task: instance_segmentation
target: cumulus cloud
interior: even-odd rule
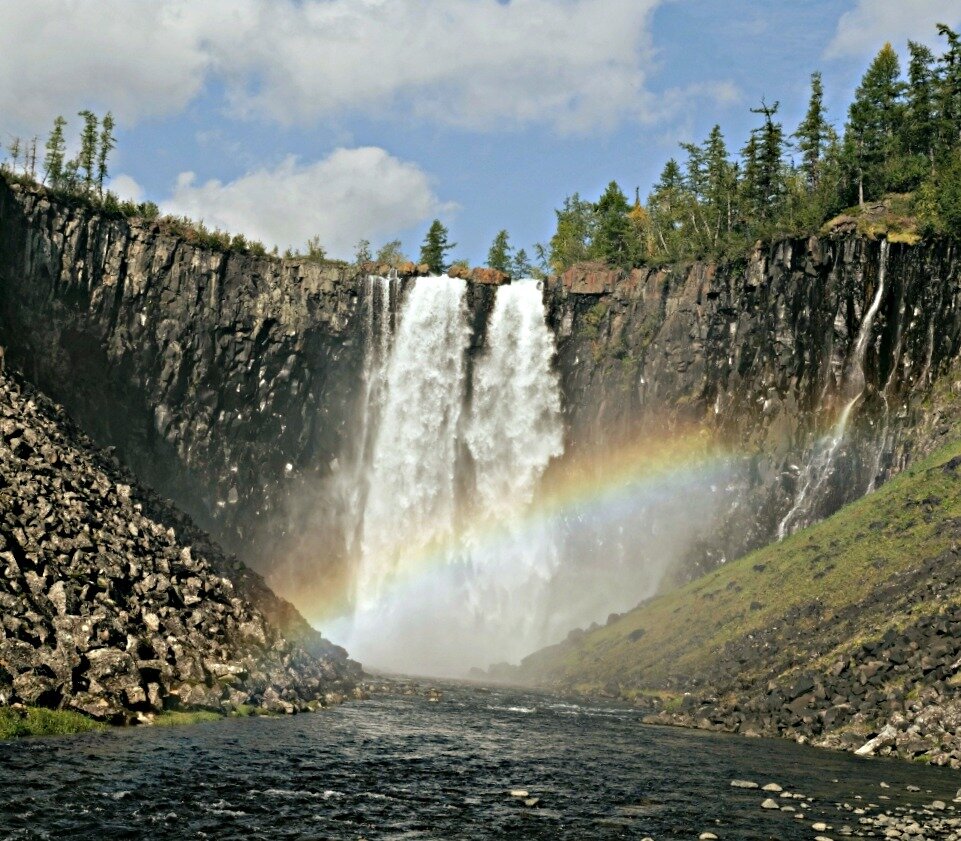
[[[448,213],[454,208],[438,200],[425,173],[414,164],[402,161],[378,147],[339,148],[322,160],[304,165],[291,155],[274,168],[258,169],[226,183],[214,179],[198,184],[194,173],[182,172],[171,197],[163,206],[164,211],[204,220],[208,226],[243,233],[270,246],[302,248],[308,238],[317,235],[332,256],[350,257],[357,241],[363,237],[375,242],[435,215]]]
[[[139,203],[144,200],[145,192],[142,186],[132,177],[126,174],[118,174],[109,180],[107,187],[110,191],[122,199],[129,200]]]
[[[871,55],[886,41],[890,41],[899,48],[909,39],[933,45],[937,40],[935,24],[941,22],[953,27],[961,24],[961,0],[857,0],[855,7],[841,16],[834,35],[825,52],[826,58]]]
[[[202,41],[202,31],[213,23],[181,3],[155,3],[106,0],[90,3],[79,0],[0,0],[0,94],[0,117],[11,129],[37,131],[47,128],[57,113],[71,114],[83,107],[111,108],[127,122],[180,110],[200,92],[211,60]]]
[[[650,120],[658,111],[644,84],[654,59],[649,30],[651,12],[664,0],[447,0],[431,3],[415,0],[169,0],[153,3],[128,0],[0,0],[0,78],[19,80],[0,89],[0,113],[20,124],[47,124],[52,114],[89,104],[112,108],[126,122],[180,111],[213,79],[223,84],[231,108],[236,114],[300,124],[338,113],[397,113],[474,129],[497,129],[541,122],[572,133],[607,128],[624,119]]]

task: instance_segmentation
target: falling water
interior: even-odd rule
[[[391,353],[385,368],[382,393],[372,395],[380,421],[369,458],[367,497],[363,512],[360,562],[355,581],[355,599],[362,610],[375,606],[394,578],[407,572],[410,559],[428,550],[431,544],[448,540],[455,528],[458,439],[466,375],[466,352],[470,336],[465,298],[467,282],[446,277],[421,279],[414,285],[402,313]]]
[[[468,350],[471,338],[464,281],[444,276],[418,279],[400,307],[379,378],[372,362],[365,423],[375,426],[361,483],[365,488],[354,579],[354,612],[347,637],[352,653],[370,663],[415,672],[457,672],[474,663],[497,657],[519,657],[547,640],[534,636],[539,625],[538,605],[559,561],[550,530],[520,532],[520,518],[533,499],[547,465],[564,450],[558,379],[552,368],[555,341],[545,322],[542,294],[535,281],[519,282],[498,289],[487,332],[487,348],[476,357],[469,382]],[[386,334],[371,331],[377,342]]]
[[[829,435],[815,444],[814,450],[805,467],[801,487],[793,505],[779,524],[777,532],[778,539],[782,539],[793,531],[809,522],[812,514],[812,507],[817,501],[820,493],[833,472],[839,449],[845,437],[848,425],[854,409],[865,390],[864,360],[874,321],[884,295],[888,252],[888,240],[881,240],[880,261],[877,288],[873,299],[862,321],[853,353],[846,368],[841,394],[848,399]]]

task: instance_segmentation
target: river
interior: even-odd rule
[[[790,743],[641,725],[638,712],[614,706],[588,706],[542,694],[442,684],[440,701],[425,694],[384,696],[295,717],[236,719],[184,727],[141,727],[0,744],[0,838],[11,839],[459,839],[691,839],[710,831],[722,839],[813,839],[815,820],[860,829],[853,808],[920,806],[937,798],[950,804],[961,781],[957,772],[823,751]],[[732,779],[779,783],[787,791],[813,798],[813,803],[730,786]],[[761,801],[770,796],[798,811],[762,810]],[[531,806],[510,790],[526,789]]]

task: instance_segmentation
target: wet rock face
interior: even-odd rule
[[[204,708],[222,711],[248,704],[277,712],[293,712],[329,702],[351,692],[360,672],[344,653],[292,618],[293,609],[268,592],[262,580],[196,530],[186,517],[136,483],[70,423],[61,409],[18,380],[0,373],[0,705],[14,703],[71,708],[107,721],[124,722],[172,708]],[[291,639],[279,629],[285,623]]]
[[[331,460],[340,451],[351,416],[354,380],[359,370],[362,334],[355,323],[358,286],[343,268],[209,251],[165,233],[154,224],[104,218],[85,209],[54,204],[42,194],[0,183],[0,326],[9,359],[42,389],[61,402],[100,444],[116,446],[121,459],[143,481],[178,502],[231,547],[248,546],[257,537],[268,546],[277,532],[255,533],[255,525],[271,523],[277,528],[291,483],[329,471]]]
[[[860,373],[852,369],[856,343],[881,278],[881,242],[853,239],[788,240],[755,252],[747,261],[727,265],[699,264],[620,272],[589,264],[576,267],[549,282],[545,295],[559,344],[559,363],[568,429],[568,451],[601,447],[647,428],[677,429],[689,425],[706,430],[739,458],[742,470],[725,528],[710,552],[688,559],[691,573],[770,541],[797,496],[814,441],[828,434]],[[838,456],[807,519],[821,518],[905,466],[914,452],[926,450],[937,437],[938,415],[919,411],[933,381],[961,347],[957,256],[951,245],[934,243],[915,247],[893,244],[888,249],[884,291],[865,344],[862,393]]]

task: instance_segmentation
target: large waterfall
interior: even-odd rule
[[[443,276],[419,279],[399,297],[392,334],[389,311],[390,281],[373,278],[370,289],[370,320],[360,436],[368,441],[361,446],[351,499],[360,514],[356,529],[351,626],[347,634],[352,653],[368,663],[414,672],[463,672],[467,655],[484,665],[492,658],[518,658],[549,639],[536,632],[544,593],[558,561],[549,528],[539,533],[524,520],[547,466],[564,449],[558,382],[552,367],[555,339],[546,325],[541,291],[533,280],[498,288],[487,331],[487,345],[470,364],[468,349],[471,339],[464,281]]]

